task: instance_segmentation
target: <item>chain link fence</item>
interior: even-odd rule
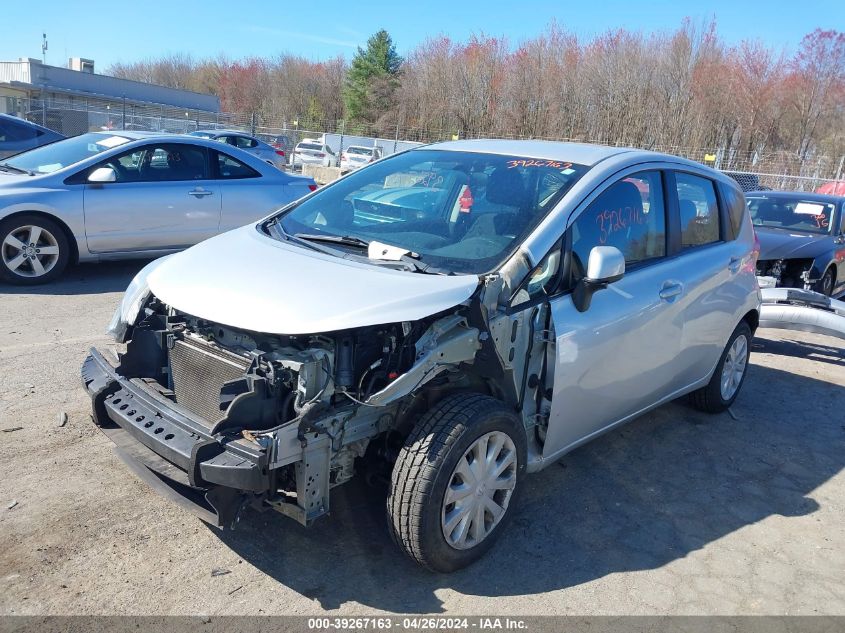
[[[46,99],[6,98],[6,111],[69,136],[92,131],[123,130],[140,130],[167,133],[186,133],[201,129],[234,129],[248,132],[267,140],[283,137],[289,151],[303,139],[322,139],[338,154],[352,143],[380,147],[385,156],[417,144],[456,139],[489,137],[519,139],[527,137],[504,134],[468,134],[461,130],[423,128],[397,123],[374,125],[256,113],[217,113],[152,104],[136,104],[122,100],[70,97]],[[814,155],[802,157],[788,151],[743,151],[727,148],[698,148],[654,145],[645,149],[677,155],[709,165],[734,177],[745,191],[764,189],[810,191],[826,188],[832,193],[845,194],[845,185],[840,184],[845,176],[845,156],[837,157]],[[545,138],[545,140],[580,142],[597,142],[591,139]],[[627,146],[623,138],[612,145]]]

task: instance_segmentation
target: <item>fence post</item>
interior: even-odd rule
[[[256,113],[253,111],[251,115],[251,135],[253,136],[255,135],[256,121]]]
[[[840,159],[835,178],[836,183],[834,186],[834,194],[838,189],[838,183],[840,180],[842,175],[843,167],[845,163],[845,154]]]
[[[126,99],[125,94],[122,99],[122,130],[126,130]]]
[[[338,157],[338,161],[343,152],[344,143],[345,119],[340,119],[340,142],[338,154],[339,158]]]

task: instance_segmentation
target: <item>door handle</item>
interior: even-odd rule
[[[738,271],[740,267],[742,260],[740,257],[732,257],[729,262],[728,267],[730,271],[734,273]]]
[[[214,194],[212,191],[196,188],[196,189],[189,191],[188,194],[199,198],[206,196]]]
[[[663,300],[669,301],[683,292],[683,283],[666,281],[659,292],[659,297]]]

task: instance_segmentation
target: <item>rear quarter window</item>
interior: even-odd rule
[[[727,239],[732,240],[736,239],[741,231],[743,222],[747,211],[744,194],[737,188],[725,183],[719,183],[720,191],[728,215]]]

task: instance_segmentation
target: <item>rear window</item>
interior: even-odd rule
[[[356,147],[350,147],[346,150],[348,154],[352,154],[370,156],[374,153],[372,148]]]
[[[323,151],[323,147],[316,144],[300,143],[297,147],[301,150],[303,149],[310,150]]]
[[[44,133],[39,130],[24,124],[20,124],[13,121],[4,120],[0,120],[0,142],[19,142],[32,140]]]

